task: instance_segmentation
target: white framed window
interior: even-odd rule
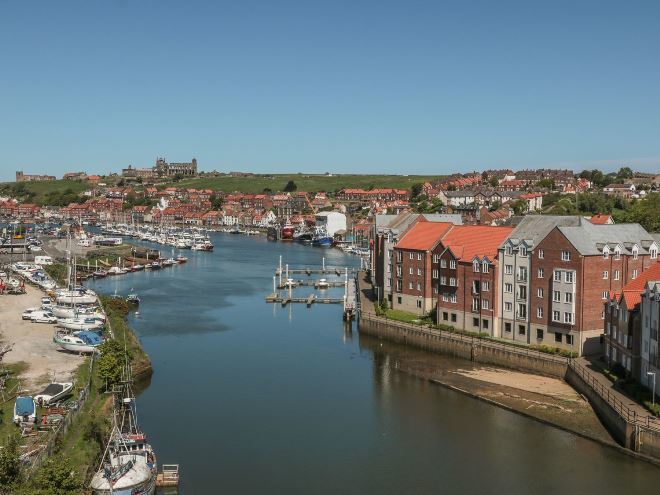
[[[615,270],[614,273],[614,280],[619,280],[620,278],[620,272],[619,270]]]
[[[570,251],[562,251],[561,258],[562,261],[569,261],[571,260]]]
[[[512,303],[510,302],[505,302],[505,310],[510,312],[511,310],[512,312]]]
[[[482,299],[481,303],[482,309],[487,310],[489,309],[489,300],[485,299]]]
[[[564,294],[565,298],[565,303],[572,303],[573,301],[573,295],[571,292],[567,292]]]
[[[456,269],[456,260],[451,259],[449,265],[450,265],[450,269]]]
[[[490,290],[489,287],[489,281],[483,281],[482,284],[482,289],[484,292],[488,292]]]
[[[446,285],[446,276],[441,276],[440,281],[441,285]]]
[[[437,269],[433,269],[432,272],[432,278],[437,279],[438,277],[438,271]]]
[[[650,249],[650,259],[657,259],[658,251],[657,247],[656,246],[652,246]]]
[[[483,261],[482,264],[482,273],[489,273],[489,265],[487,261]]]
[[[603,291],[602,294],[602,299],[607,299],[609,294],[609,292],[607,291]]]
[[[567,323],[572,324],[573,322],[573,313],[569,312],[565,312],[564,315],[564,323]]]
[[[636,279],[638,275],[638,269],[633,269],[632,272],[632,279]]]
[[[510,275],[514,274],[513,273],[513,265],[511,265],[507,264],[506,266],[505,264],[505,274]]]
[[[411,251],[409,254],[409,259],[412,260],[414,259],[414,255]]]
[[[447,266],[447,260],[445,259],[441,259],[440,262],[440,267],[442,268],[446,268]]]
[[[417,291],[421,291],[421,284],[418,282],[416,285]]]
[[[574,279],[574,272],[570,271],[566,271],[565,274],[565,282],[568,283],[573,283]]]
[[[603,309],[601,312],[601,319],[603,319],[604,321],[605,317],[605,312]],[[608,322],[608,326],[609,328],[609,324]]]
[[[552,320],[556,322],[560,322],[561,314],[560,316],[560,311],[558,311],[554,310],[552,313]]]
[[[614,250],[614,259],[616,260],[620,260],[621,254],[621,250],[619,246],[616,246]]]
[[[559,282],[561,282],[562,277],[561,273],[563,273],[559,270],[555,270],[554,273],[554,281]]]
[[[433,263],[438,263],[439,259],[439,255],[438,254],[434,254],[433,257]]]
[[[602,272],[602,278],[605,280],[607,280],[609,275],[608,271],[606,270]]]
[[[544,268],[538,268],[537,273],[537,278],[541,278],[540,279],[544,278]]]
[[[436,284],[435,286],[434,284],[433,289],[434,294],[438,294],[438,288]]]
[[[538,258],[540,259],[544,259],[544,251],[543,249],[539,249],[538,252]]]
[[[519,250],[520,257],[521,256],[527,256],[527,248],[525,246],[521,246]]]
[[[409,267],[409,275],[413,275],[414,272],[413,267]]]
[[[420,261],[422,260],[422,253],[418,253],[417,256],[417,260]]]
[[[633,246],[632,251],[633,256],[633,260],[637,260],[638,258],[638,250],[639,252],[637,245]]]
[[[527,318],[526,308],[527,310],[527,308],[525,304],[524,303],[520,303],[518,306],[518,310],[517,315],[519,318]]]
[[[509,283],[505,283],[505,292],[510,293],[514,292],[513,291],[513,284]]]
[[[444,292],[442,295],[442,300],[445,302],[447,302],[449,299],[448,293]]]
[[[537,317],[539,318],[543,318],[543,309],[542,307],[538,307],[537,310]]]
[[[421,268],[418,268],[417,271],[417,275],[420,276],[422,275],[422,271]]]
[[[413,282],[409,282],[409,289],[412,290],[413,288]]]
[[[455,293],[454,293],[452,294],[451,294],[450,298],[450,302],[452,303],[456,303],[457,301],[457,297]]]
[[[539,298],[543,298],[544,296],[544,289],[542,288],[538,288],[537,291],[537,297]]]
[[[609,257],[609,250],[606,246],[603,251],[603,257],[604,259],[608,259]]]
[[[559,291],[553,291],[553,301],[556,302],[560,302],[561,300],[561,292]]]
[[[455,277],[450,277],[449,281],[449,285],[452,286],[457,286],[456,279]]]
[[[512,255],[512,247],[509,245],[508,244],[505,248],[505,254],[508,255]]]
[[[477,272],[477,274],[480,270],[480,264],[478,260],[475,260],[473,263],[473,272]]]

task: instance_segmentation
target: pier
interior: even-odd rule
[[[283,264],[281,255],[279,263],[275,270],[272,292],[264,298],[267,303],[279,304],[283,307],[294,303],[305,304],[308,308],[316,304],[343,304],[343,319],[349,321],[355,317],[357,305],[357,294],[356,281],[354,276],[349,277],[349,271],[352,275],[357,270],[346,267],[326,267],[324,257],[321,268],[290,268],[288,264]],[[292,290],[297,287],[312,287],[318,290],[322,290],[330,288],[344,288],[344,297],[331,297],[313,292],[306,296],[295,296]],[[333,274],[339,277],[344,276],[344,280],[335,280],[331,281],[316,279],[298,279],[288,278],[293,274],[306,274],[310,276],[314,274],[322,275]]]
[[[179,464],[173,465],[164,464],[162,467],[162,472],[157,474],[156,485],[158,487],[178,487],[179,483]]]

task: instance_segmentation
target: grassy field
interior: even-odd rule
[[[23,200],[39,204],[45,204],[48,195],[54,193],[62,193],[69,192],[77,195],[91,188],[88,183],[65,180],[55,180],[57,181],[33,182],[16,182],[0,183],[0,194],[8,194],[23,199]]]
[[[225,192],[231,192],[236,191],[248,193],[258,193],[268,189],[274,192],[283,190],[290,179],[294,181],[298,191],[315,192],[333,192],[345,188],[397,188],[408,189],[414,184],[438,179],[444,177],[440,175],[433,176],[403,175],[334,175],[330,176],[303,174],[282,174],[270,175],[261,174],[247,177],[220,176],[216,177],[207,177],[185,180],[170,184],[171,186],[204,189],[221,190]]]

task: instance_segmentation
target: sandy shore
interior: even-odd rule
[[[3,343],[14,343],[13,349],[4,358],[5,363],[24,362],[29,366],[21,376],[24,381],[23,388],[32,391],[51,381],[54,374],[57,381],[69,380],[78,366],[84,361],[84,357],[58,350],[52,339],[55,325],[36,323],[22,320],[21,315],[24,310],[29,307],[39,307],[43,292],[33,287],[27,286],[27,295],[0,295],[0,338]]]

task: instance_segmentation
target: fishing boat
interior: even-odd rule
[[[332,246],[334,241],[333,237],[329,236],[325,230],[321,228],[317,228],[312,238],[311,242],[313,246],[328,247]]]
[[[46,386],[46,388],[34,397],[35,403],[42,407],[44,407],[55,403],[69,394],[73,387],[73,383],[69,382],[53,382]]]
[[[93,272],[92,275],[95,278],[103,278],[107,276],[108,274],[108,272],[104,270],[100,269]]]
[[[294,237],[295,230],[293,226],[287,218],[286,224],[282,227],[281,231],[280,240],[285,241],[289,241],[293,240],[293,235]]]
[[[78,353],[94,353],[98,352],[97,348],[103,341],[101,337],[95,332],[87,331],[81,331],[70,333],[59,330],[54,333],[53,342],[55,343],[61,348],[67,351]]]
[[[155,493],[157,474],[157,461],[155,452],[147,441],[147,435],[138,427],[135,399],[132,389],[132,379],[130,373],[130,365],[126,364],[119,390],[115,390],[114,411],[112,422],[112,427],[100,466],[92,478],[90,485],[93,495],[151,495]]]
[[[18,396],[15,401],[14,408],[13,422],[17,425],[21,423],[32,423],[36,422],[36,405],[32,396]]]
[[[177,263],[182,264],[187,262],[188,260],[189,259],[184,256],[180,255],[175,258],[175,259]]]
[[[153,270],[156,270],[161,269],[162,266],[160,262],[155,261],[150,264],[150,268]]]
[[[140,305],[140,299],[137,293],[129,293],[126,299],[126,302],[130,304]]]

